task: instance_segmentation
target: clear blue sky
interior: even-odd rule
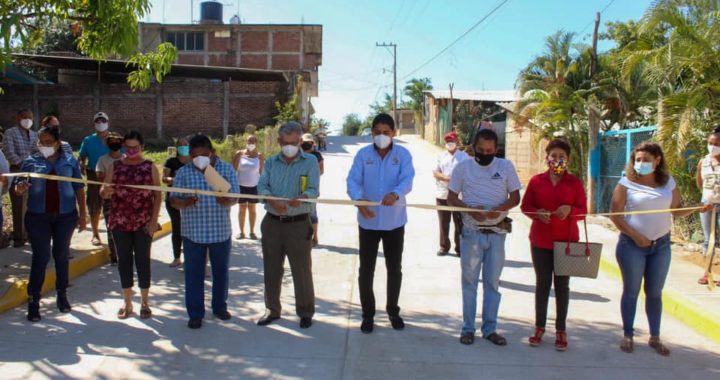
[[[225,22],[239,11],[244,23],[306,23],[323,25],[323,63],[320,69],[320,94],[313,101],[318,116],[331,121],[333,128],[338,128],[344,115],[350,113],[367,114],[369,104],[392,91],[392,56],[386,49],[375,47],[376,42],[393,42],[398,44],[398,93],[405,83],[400,80],[454,40],[499,4],[500,0],[275,0],[223,0]],[[610,4],[602,15],[601,32],[605,21],[639,19],[652,0],[511,0],[442,56],[416,73],[412,77],[430,77],[436,89],[447,89],[450,82],[456,90],[512,90],[520,69],[543,50],[544,38],[560,29],[580,34],[579,41],[589,43],[595,13]],[[190,0],[153,0],[153,9],[146,21],[176,23],[190,21]],[[198,18],[200,0],[196,0],[194,17]]]

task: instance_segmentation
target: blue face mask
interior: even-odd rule
[[[634,169],[637,174],[641,176],[649,175],[650,174],[654,172],[654,170],[653,163],[649,162],[636,162],[634,165]]]
[[[189,156],[190,152],[190,147],[188,146],[179,146],[178,148],[177,146],[177,151],[180,156]]]

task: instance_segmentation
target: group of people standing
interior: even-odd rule
[[[67,298],[69,245],[74,229],[85,230],[88,210],[95,244],[101,244],[98,228],[100,209],[105,215],[113,264],[118,263],[124,302],[117,315],[121,320],[133,315],[133,278],[136,270],[141,294],[140,318],[150,318],[150,253],[153,234],[159,229],[158,216],[163,199],[160,191],[128,187],[124,185],[172,186],[164,201],[173,225],[173,268],[184,264],[186,306],[191,329],[200,328],[205,315],[204,296],[205,269],[209,258],[212,274],[212,313],[221,320],[232,318],[227,308],[229,263],[232,230],[230,210],[237,198],[192,193],[213,190],[205,174],[210,167],[230,186],[228,192],[273,197],[264,201],[266,213],[260,226],[263,261],[266,313],[256,323],[265,327],[281,317],[280,294],[286,256],[290,263],[300,328],[310,328],[315,311],[311,250],[317,243],[317,212],[313,200],[319,197],[323,160],[299,122],[288,122],[278,128],[280,152],[266,159],[257,150],[257,137],[248,135],[245,149],[237,152],[229,164],[216,155],[210,139],[201,134],[177,140],[177,156],[167,160],[162,174],[152,162],[143,157],[144,138],[135,130],[122,135],[109,131],[109,115],[99,111],[93,119],[96,132],[84,139],[78,161],[67,143],[62,141],[57,117],[45,118],[39,132],[32,131],[32,113],[26,109],[17,113],[18,126],[5,132],[5,157],[0,157],[0,171],[27,172],[81,179],[83,174],[105,185],[85,188],[82,183],[39,178],[15,177],[12,183],[13,217],[29,228],[14,230],[15,246],[24,244],[26,230],[33,252],[29,287],[28,321],[40,321],[39,302],[47,264],[52,254],[56,268],[57,307],[64,313],[72,310]],[[461,150],[458,137],[453,131],[444,136],[446,148],[432,174],[437,182],[436,204],[476,209],[472,212],[439,211],[440,257],[452,250],[461,257],[463,313],[460,343],[473,344],[476,330],[477,288],[483,278],[482,337],[499,346],[508,343],[497,331],[500,277],[505,263],[505,239],[513,228],[507,212],[518,205],[531,222],[529,250],[536,276],[534,332],[527,341],[532,346],[540,346],[545,332],[549,292],[554,283],[556,303],[556,349],[563,352],[568,346],[566,323],[570,294],[568,277],[554,274],[553,249],[554,242],[577,242],[580,238],[577,224],[587,213],[583,182],[566,171],[571,158],[571,146],[562,139],[551,140],[546,149],[547,171],[532,177],[521,200],[521,184],[512,162],[498,156],[498,137],[492,129],[478,129],[471,143],[472,157]],[[358,279],[362,312],[361,332],[373,333],[376,306],[373,288],[375,268],[381,241],[387,270],[386,312],[393,329],[402,330],[405,325],[399,309],[405,228],[407,222],[406,197],[411,191],[415,173],[410,151],[395,142],[395,123],[391,116],[379,113],[372,122],[373,143],[358,150],[346,180],[348,198],[382,204],[357,206],[360,269]],[[617,215],[610,218],[621,232],[615,253],[624,279],[621,306],[624,336],[620,346],[624,352],[633,352],[633,326],[640,286],[643,280],[651,335],[649,343],[659,354],[668,355],[670,350],[660,341],[661,295],[670,262],[670,233],[672,218],[690,215],[692,209],[643,215]],[[662,150],[656,143],[646,142],[634,148],[624,177],[613,192],[612,212],[679,209],[681,200],[674,179],[668,175]],[[714,193],[720,171],[720,128],[708,140],[709,155],[698,165],[698,185],[703,188],[704,213],[714,210]],[[255,233],[256,198],[241,198],[239,216],[241,228],[236,239],[245,239],[245,218],[249,216],[249,239],[259,239]],[[449,238],[450,222],[454,223],[454,240]]]
[[[555,349],[565,351],[568,346],[566,323],[570,296],[568,276],[554,274],[554,242],[579,242],[578,222],[587,215],[585,190],[581,181],[566,171],[572,155],[570,145],[562,139],[554,139],[546,147],[547,171],[531,177],[521,201],[519,192],[521,187],[513,166],[508,160],[496,157],[497,136],[489,129],[480,129],[473,140],[474,161],[457,148],[457,137],[453,131],[445,136],[447,151],[440,155],[434,175],[438,189],[437,204],[476,208],[484,212],[459,213],[439,210],[440,249],[437,254],[444,257],[450,250],[449,227],[451,218],[455,225],[455,249],[461,258],[463,301],[463,324],[459,341],[464,344],[472,344],[474,340],[478,276],[482,270],[483,291],[482,336],[498,345],[506,345],[506,339],[496,333],[498,306],[500,301],[499,280],[504,262],[504,236],[511,231],[506,211],[519,204],[523,213],[532,220],[530,232],[530,255],[536,276],[535,297],[535,331],[528,339],[529,346],[541,346],[546,327],[549,293],[554,284],[556,304]],[[694,210],[677,210],[643,214],[614,215],[610,218],[620,232],[615,254],[624,279],[621,306],[623,336],[619,348],[625,352],[634,352],[634,322],[641,283],[645,283],[646,311],[650,327],[649,346],[665,357],[671,352],[660,339],[660,324],[662,313],[662,291],[669,268],[671,255],[670,236],[673,217],[683,217],[698,211],[702,212],[705,232],[710,230],[708,212],[719,202],[711,200],[714,184],[719,183],[713,175],[720,153],[720,128],[708,140],[709,155],[698,165],[698,186],[704,189],[702,208]],[[613,193],[611,212],[618,213],[640,211],[677,209],[681,207],[679,191],[673,178],[668,174],[662,149],[657,143],[643,142],[633,149],[626,171]],[[710,234],[706,232],[705,248]]]

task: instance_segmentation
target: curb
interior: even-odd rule
[[[74,279],[91,270],[106,264],[109,262],[108,248],[101,248],[91,252],[85,257],[70,261],[69,270],[69,279]],[[27,302],[28,298],[27,291],[28,279],[18,279],[0,298],[0,314]],[[42,293],[55,289],[56,274],[54,268],[48,268],[43,285]],[[172,230],[170,221],[161,225],[161,229],[153,235],[153,240],[157,240],[170,234]]]

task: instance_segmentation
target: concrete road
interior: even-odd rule
[[[392,331],[383,311],[378,312],[375,333],[366,336],[359,332],[360,309],[357,287],[357,226],[353,207],[319,206],[321,246],[313,252],[317,310],[314,326],[308,330],[300,330],[293,310],[292,281],[287,270],[283,299],[283,319],[267,328],[254,325],[264,311],[260,244],[249,240],[232,242],[230,308],[233,318],[225,322],[209,317],[201,330],[188,330],[184,306],[182,270],[167,268],[171,258],[169,237],[154,243],[153,255],[152,319],[118,321],[114,315],[121,304],[119,280],[114,267],[102,267],[74,281],[69,297],[74,307],[72,314],[61,315],[54,309],[54,296],[50,295],[42,302],[43,321],[29,325],[21,307],[0,316],[0,376],[4,379],[47,378],[198,378],[421,379],[479,378],[586,379],[701,379],[720,378],[720,347],[667,316],[661,330],[673,353],[669,358],[660,357],[646,346],[647,326],[642,305],[638,307],[636,353],[626,355],[616,348],[621,334],[619,310],[620,283],[602,274],[598,280],[571,280],[572,293],[568,329],[570,347],[566,353],[555,352],[551,341],[536,349],[525,344],[533,324],[534,276],[530,262],[527,223],[516,223],[515,231],[507,243],[507,262],[502,278],[503,299],[500,311],[500,332],[506,335],[510,345],[498,348],[479,338],[473,346],[463,346],[457,341],[461,322],[460,267],[457,257],[437,257],[436,215],[430,211],[410,210],[404,257],[404,279],[400,305],[407,324],[405,331]],[[321,195],[328,198],[345,198],[345,177],[355,151],[369,141],[356,138],[330,138]],[[438,149],[411,136],[401,137],[413,153],[417,175],[410,202],[434,202],[434,186],[430,175]],[[378,305],[384,310],[385,269],[379,259],[375,283]],[[551,300],[550,322],[554,314]]]

